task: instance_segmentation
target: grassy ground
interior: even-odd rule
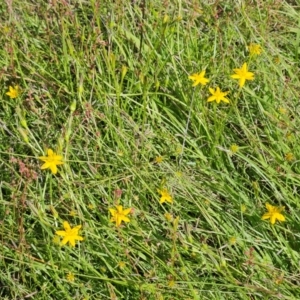
[[[299,221],[300,154],[299,141],[299,48],[300,38],[298,1],[231,1],[144,1],[103,1],[44,1],[17,0],[0,2],[1,33],[0,66],[1,70],[0,149],[1,176],[0,199],[0,299],[271,299],[299,299],[300,226]],[[50,169],[42,170],[40,156],[46,156],[49,148],[62,157],[64,162],[53,175]],[[68,243],[62,246],[58,231],[63,231],[66,220],[83,239],[73,247]],[[240,88],[237,80],[229,77],[246,62],[255,78]],[[270,219],[260,219],[267,212],[266,203],[278,207],[285,206],[279,217],[285,216],[285,222],[270,223]],[[211,88],[228,92],[229,103],[207,102]],[[130,221],[118,225],[111,218],[117,205],[122,205]],[[189,75],[203,71],[210,83],[193,87]],[[251,56],[248,47],[252,43],[260,45],[263,53]],[[22,89],[19,95],[7,94],[9,87]],[[160,202],[161,192],[171,201]]]

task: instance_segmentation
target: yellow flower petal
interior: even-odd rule
[[[270,217],[269,213],[265,213],[262,217],[261,219],[264,220],[271,218]]]
[[[76,226],[71,230],[73,230],[77,232],[81,229],[82,225],[78,225]]]
[[[246,81],[246,79],[244,78],[240,78],[240,83],[239,81],[240,87],[243,87]]]
[[[57,174],[57,169],[56,165],[52,164],[49,166],[49,167],[51,171],[53,174]]]
[[[66,245],[69,240],[70,240],[68,236],[65,236],[62,241],[61,244],[62,245]],[[73,246],[72,243],[71,245]],[[71,243],[71,242],[70,241],[70,243]]]
[[[276,215],[272,215],[270,218],[270,222],[272,225],[275,224],[276,220]]]
[[[277,214],[276,217],[279,221],[285,221],[285,217],[281,214]]]
[[[273,208],[273,206],[268,203],[265,204],[267,205],[265,205],[268,211],[271,211]]]
[[[41,168],[42,170],[48,168],[50,167],[48,166],[50,166],[48,162],[47,162],[45,163],[41,166]]]
[[[117,211],[114,209],[110,208],[109,211],[112,215],[115,215]]]
[[[66,231],[71,230],[71,228],[68,222],[66,221],[64,221],[63,224],[63,226]]]
[[[47,152],[48,157],[49,156],[53,156],[53,150],[52,149],[48,149]]]
[[[130,222],[130,219],[128,217],[124,216],[121,218],[121,221]]]
[[[65,236],[66,235],[66,231],[56,231],[55,234],[61,236]]]
[[[123,209],[123,214],[126,216],[127,215],[131,212],[131,208],[129,208],[124,210]]]

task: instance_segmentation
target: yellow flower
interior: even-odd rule
[[[52,242],[53,240],[53,243],[58,245],[60,243],[60,239],[59,236],[54,236]]]
[[[232,144],[230,147],[231,154],[234,154],[238,152],[239,150],[239,146],[235,145],[237,144]]]
[[[262,49],[260,45],[258,44],[251,43],[248,47],[249,52],[251,56],[258,55],[260,55],[262,51]]]
[[[75,217],[77,214],[78,213],[74,210],[71,210],[69,213],[70,216]]]
[[[229,238],[229,244],[232,245],[236,244],[237,240],[238,239],[234,236],[233,236]]]
[[[278,275],[275,279],[274,277],[274,283],[278,285],[282,283],[284,280],[284,273],[281,273],[279,277]]]
[[[171,18],[167,15],[164,15],[163,22],[163,24],[168,23],[170,19]]]
[[[126,266],[126,263],[123,261],[119,261],[118,263],[118,267],[122,269]]]
[[[66,277],[69,282],[74,282],[75,278],[75,275],[71,272],[69,272]]]
[[[176,284],[174,280],[169,280],[167,285],[169,285],[167,286],[171,288],[175,287],[175,283]]]
[[[117,155],[122,157],[123,155],[124,157],[124,152],[120,150],[118,150],[117,153]]]
[[[175,150],[175,155],[181,155],[183,151],[183,147],[181,146],[177,146]]]
[[[259,185],[258,181],[253,181],[252,184],[253,189],[255,190],[259,190]]]
[[[109,210],[112,216],[110,220],[112,222],[116,222],[116,225],[117,227],[121,225],[122,221],[126,222],[130,222],[130,219],[126,216],[131,212],[131,208],[123,209],[122,205],[118,205],[117,204],[116,209],[110,208]]]
[[[179,178],[183,177],[183,173],[180,171],[176,171],[175,174],[176,177]]]
[[[60,236],[63,236],[63,241],[62,239],[61,245],[65,245],[68,241],[70,245],[74,247],[75,245],[75,240],[83,241],[83,237],[79,236],[78,233],[81,227],[81,225],[79,225],[73,228],[72,229],[67,221],[64,221],[63,223],[64,231],[56,231],[56,234]]]
[[[42,171],[44,169],[50,168],[51,172],[54,174],[58,173],[57,172],[57,165],[61,165],[63,164],[62,160],[62,156],[54,153],[53,150],[49,149],[47,151],[47,155],[49,156],[42,156],[38,158],[44,162],[45,162],[41,167]]]
[[[285,157],[286,161],[288,161],[289,162],[294,160],[295,158],[293,154],[293,153],[290,152],[286,154]]]
[[[20,93],[20,89],[18,85],[17,85],[13,87],[11,86],[9,86],[9,92],[6,93],[6,95],[7,95],[12,99],[13,99],[18,97]]]
[[[229,99],[225,98],[225,96],[230,92],[222,92],[218,86],[215,91],[213,88],[209,88],[209,92],[213,95],[208,98],[207,102],[211,102],[215,100],[218,104],[219,103],[222,101],[226,103],[229,103]]]
[[[285,209],[282,206],[278,207],[273,206],[268,203],[266,203],[266,207],[268,211],[268,212],[263,215],[261,219],[263,220],[270,219],[270,222],[272,225],[275,224],[277,218],[278,221],[285,221],[285,217],[280,213]]]
[[[3,28],[3,32],[4,34],[8,34],[11,30],[9,26],[4,26]]]
[[[160,203],[164,203],[166,201],[170,203],[173,203],[173,199],[171,195],[170,194],[167,189],[163,188],[165,189],[159,190],[160,189],[156,190],[159,191],[157,192],[161,194]]]
[[[171,222],[173,219],[173,215],[167,212],[167,213],[164,214],[165,219],[169,222]]]
[[[155,163],[159,164],[163,161],[163,157],[161,156],[157,156],[154,161],[155,161]]]
[[[245,213],[247,209],[247,206],[243,204],[241,204],[240,208],[242,213]]]
[[[279,64],[280,62],[280,57],[278,56],[277,55],[274,59],[275,64]]]
[[[231,78],[235,79],[239,79],[239,86],[242,87],[243,87],[247,79],[248,80],[254,80],[254,73],[248,71],[247,67],[247,63],[244,63],[242,67],[239,69],[234,69],[234,71],[236,74],[231,75]]]
[[[200,73],[195,73],[189,76],[189,79],[193,80],[194,82],[192,86],[197,86],[198,84],[205,85],[209,82],[209,79],[208,79],[204,77],[205,75],[205,70]]]
[[[93,210],[97,207],[93,204],[91,202],[89,205],[88,203],[88,208],[91,210]]]
[[[286,115],[287,113],[287,109],[282,107],[278,107],[280,108],[278,110],[281,115]]]

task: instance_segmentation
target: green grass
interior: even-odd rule
[[[1,80],[0,139],[0,299],[159,299],[300,299],[299,252],[300,248],[299,201],[300,176],[299,117],[299,56],[300,38],[298,1],[144,1],[114,1],[26,1],[15,0],[0,3],[0,76]],[[55,232],[63,229],[63,221],[68,221],[73,226],[82,225],[79,234],[85,238],[74,247],[55,244]],[[62,155],[65,162],[56,175],[40,169],[42,162],[37,158],[44,155],[49,147]],[[286,221],[273,225],[261,219],[267,202],[275,206],[285,206]],[[130,222],[116,228],[108,210],[118,204],[131,209]],[[238,81],[230,78],[234,68],[240,68],[245,61],[256,77],[239,90]],[[230,104],[207,103],[210,87],[229,92]],[[193,87],[188,75],[205,70],[209,85]],[[174,202],[160,204],[158,190],[166,187],[172,195]],[[262,45],[262,55],[250,57],[246,47],[251,43]],[[13,99],[6,95],[9,85],[22,88],[21,96]],[[230,153],[233,143],[240,147],[236,154]],[[293,153],[293,160],[285,159],[288,153]],[[172,215],[169,221],[165,216],[166,212]],[[160,155],[164,160],[155,163]],[[67,275],[74,274],[74,282]]]

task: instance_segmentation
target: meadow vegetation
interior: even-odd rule
[[[0,2],[0,76],[1,80],[0,121],[0,299],[80,299],[178,300],[245,299],[300,299],[300,242],[299,192],[300,188],[299,105],[300,1],[269,0],[107,1],[90,0],[66,1],[45,1],[15,0]]]

